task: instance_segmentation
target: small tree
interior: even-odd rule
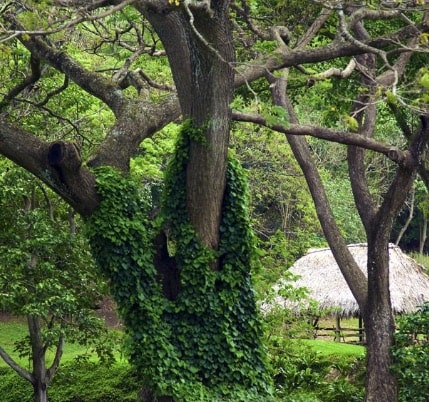
[[[43,402],[48,400],[47,389],[59,366],[65,340],[95,347],[101,356],[106,359],[112,359],[111,350],[103,342],[107,333],[101,319],[95,316],[93,307],[101,295],[102,284],[96,276],[91,257],[86,245],[76,228],[76,223],[73,216],[69,214],[67,222],[63,203],[56,204],[44,187],[19,169],[10,169],[0,177],[0,197],[2,204],[0,215],[3,230],[0,239],[0,308],[16,315],[26,317],[28,325],[28,336],[15,342],[15,347],[21,357],[29,357],[31,371],[19,365],[6,350],[0,347],[0,355],[6,363],[22,377],[33,385],[35,402]],[[54,359],[48,364],[46,353],[49,349],[54,349]]]

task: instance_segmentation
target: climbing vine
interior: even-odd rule
[[[226,194],[224,200],[220,247],[217,253],[209,249],[200,242],[187,218],[185,184],[189,144],[197,131],[188,121],[183,127],[176,146],[176,151],[167,171],[161,213],[155,221],[148,220],[150,204],[132,181],[109,168],[97,169],[97,186],[103,202],[88,222],[88,232],[95,255],[102,272],[110,280],[112,293],[116,300],[127,331],[130,359],[142,375],[147,386],[155,391],[157,395],[167,395],[181,401],[251,400],[269,391],[269,379],[265,368],[264,353],[260,342],[261,329],[251,284],[251,268],[255,261],[255,243],[250,227],[247,208],[247,185],[243,170],[235,159],[230,158],[228,162]],[[169,300],[164,295],[154,262],[154,238],[160,230],[168,231],[169,250],[174,256],[180,276],[180,290],[175,298]],[[212,262],[218,259],[220,268],[214,270]]]

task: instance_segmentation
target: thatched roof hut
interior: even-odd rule
[[[329,248],[325,248],[311,251],[300,259],[290,268],[291,272],[300,278],[292,284],[296,287],[306,287],[309,291],[309,297],[318,301],[321,309],[326,310],[334,309],[341,317],[359,316],[359,308]],[[406,313],[415,311],[418,306],[429,300],[429,277],[422,266],[402,252],[399,247],[389,244],[390,266],[390,289],[393,309],[396,314]],[[367,244],[355,244],[347,246],[361,269],[367,276]],[[277,296],[275,302],[286,306],[291,304]]]

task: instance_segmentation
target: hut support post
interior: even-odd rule
[[[335,336],[334,340],[338,342],[341,342],[341,329],[340,320],[340,316],[338,313],[336,316],[336,321]]]
[[[359,337],[359,342],[360,344],[364,344],[365,342],[365,332],[363,324],[363,320],[361,315],[359,315],[358,319]]]

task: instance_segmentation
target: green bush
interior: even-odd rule
[[[53,382],[48,391],[50,402],[135,402],[140,388],[140,382],[128,365],[116,363],[112,366],[108,366],[92,362],[74,362],[64,364],[59,370],[54,378]],[[32,388],[30,384],[19,376],[9,368],[0,368],[0,393],[2,402],[33,402]]]
[[[0,367],[0,393],[2,402],[14,402],[18,401],[23,402],[33,402],[33,390],[31,384],[27,381],[17,375],[13,370],[8,367]]]
[[[429,378],[429,303],[426,303],[414,313],[408,314],[399,318],[397,322],[398,330],[395,336],[395,344],[392,350],[394,361],[392,368],[396,375],[398,380],[400,401],[426,402],[428,400]]]
[[[356,402],[363,401],[365,360],[363,356],[341,356],[321,354],[311,349],[306,342],[278,337],[272,337],[268,346],[271,368],[275,386],[277,400],[285,402],[316,402],[320,401],[327,402]]]
[[[239,400],[266,402],[343,402],[357,402],[363,400],[363,377],[359,375],[364,371],[364,359],[351,356],[322,355],[311,350],[308,345],[299,341],[285,341],[278,341],[275,356],[271,356],[273,375],[275,379],[276,391],[274,397],[258,398],[253,399],[248,395],[235,395],[236,399],[223,399],[222,402],[235,402]],[[141,380],[127,364],[116,363],[112,367],[93,362],[75,361],[68,362],[61,366],[49,389],[49,402],[136,402],[141,385]],[[33,402],[32,386],[9,368],[3,366],[0,370],[0,393],[2,402]],[[212,399],[194,399],[195,402],[217,402]],[[333,369],[336,373],[335,378],[329,378]]]

